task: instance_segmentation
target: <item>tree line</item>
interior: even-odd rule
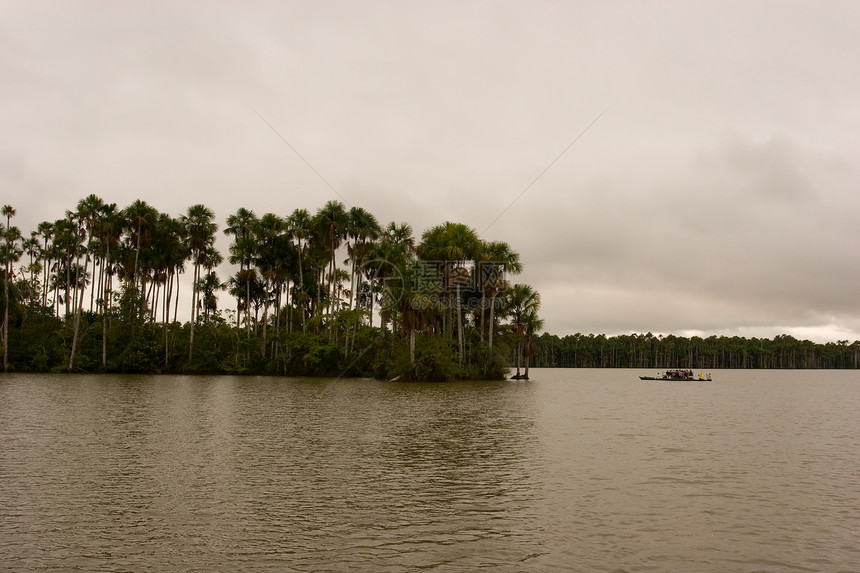
[[[518,255],[507,243],[483,240],[470,226],[449,222],[429,228],[418,239],[409,224],[392,222],[383,227],[369,211],[330,200],[313,214],[302,207],[284,215],[266,213],[260,216],[243,207],[227,217],[223,233],[232,239],[226,256],[214,247],[220,229],[212,210],[200,203],[174,218],[139,199],[122,209],[90,194],[60,219],[41,223],[27,237],[11,223],[17,211],[6,204],[0,246],[3,315],[2,340],[4,371],[140,372],[209,372],[378,377],[429,380],[503,378],[510,364],[528,369],[535,335],[542,327],[539,294],[530,286],[509,281],[523,269]],[[190,306],[179,320],[180,287],[190,283]],[[225,260],[233,265],[234,273],[223,281],[217,271]]]
[[[576,334],[562,337],[545,333],[534,338],[534,365],[542,367],[633,368],[656,369],[679,368],[700,369],[746,369],[750,368],[771,369],[855,369],[860,367],[860,340],[850,343],[846,340],[821,344],[783,334],[770,339],[717,336],[702,337],[656,336],[650,333],[613,336]]]

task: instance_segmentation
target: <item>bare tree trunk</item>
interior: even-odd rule
[[[493,345],[494,326],[495,316],[494,309],[495,311],[495,293],[492,293],[490,300],[490,320],[488,338],[488,346],[490,351],[492,351]]]
[[[163,308],[162,312],[163,328],[164,359],[165,363],[165,369],[169,367],[169,342],[168,329],[170,313],[170,298],[172,289],[173,277],[172,272],[169,272],[165,286],[162,304]]]
[[[192,303],[190,328],[189,351],[189,361],[191,361],[193,356],[194,337],[195,329],[197,306],[197,302],[199,295],[198,289],[199,269],[199,263],[195,262],[193,276]]]
[[[464,360],[464,346],[463,327],[462,312],[460,296],[460,287],[458,282],[456,290],[457,301],[458,331],[459,353],[459,361],[461,365]]]
[[[94,268],[94,273],[93,280],[91,284],[90,295],[90,299],[89,312],[92,313],[94,304],[94,294],[97,290],[95,278],[95,269],[97,258],[93,258]],[[101,272],[99,278],[99,284],[101,277]]]
[[[521,376],[520,371],[520,367],[522,351],[521,343],[518,341],[516,345],[516,377],[518,380]]]
[[[172,323],[178,321],[178,309],[180,294],[180,280],[177,272],[176,281],[176,289],[174,303],[174,314]]]
[[[105,268],[106,275],[104,285],[102,307],[103,330],[102,333],[102,366],[106,367],[106,349],[107,327],[107,318],[110,305],[110,296],[109,296],[112,280],[111,274],[106,272],[108,270]],[[109,258],[109,243],[107,249],[107,253],[105,259],[105,267],[107,266]]]
[[[266,349],[268,329],[269,298],[268,295],[268,280],[265,281],[264,288],[265,297],[264,302],[263,326],[262,333],[262,342],[261,346],[262,356],[265,360],[267,354]]]
[[[76,304],[75,318],[73,332],[73,338],[68,369],[72,370],[79,334],[81,311],[84,299],[85,290],[81,288],[79,297]],[[89,254],[86,255],[83,277],[85,281],[88,268],[89,260]],[[80,278],[76,270],[76,284],[78,283]]]
[[[3,359],[4,372],[8,372],[8,325],[9,319],[9,286],[11,262],[7,260],[4,277],[4,288],[5,302],[3,324],[3,348],[4,352]]]

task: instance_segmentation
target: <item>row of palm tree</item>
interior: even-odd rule
[[[83,317],[101,322],[102,367],[107,364],[108,331],[113,320],[126,321],[131,329],[144,324],[162,324],[163,368],[171,367],[171,325],[178,323],[180,278],[189,266],[192,286],[187,342],[187,363],[194,361],[196,331],[213,320],[230,320],[236,333],[245,339],[240,358],[243,362],[277,361],[284,350],[284,334],[300,333],[323,337],[347,360],[367,350],[355,345],[370,329],[408,343],[408,363],[415,370],[423,340],[449,341],[450,353],[461,368],[474,360],[479,347],[487,364],[500,329],[515,341],[518,372],[520,357],[529,356],[531,335],[543,325],[537,316],[540,298],[528,285],[510,285],[508,278],[523,270],[517,254],[506,243],[484,241],[467,225],[449,222],[430,228],[417,241],[409,224],[392,222],[383,228],[373,214],[359,207],[348,208],[338,201],[330,201],[313,213],[300,208],[285,216],[269,213],[259,216],[244,207],[227,217],[223,231],[230,239],[228,262],[235,266],[232,276],[222,283],[216,270],[225,260],[214,246],[219,228],[212,210],[204,205],[194,205],[176,219],[139,200],[122,209],[91,194],[58,221],[41,223],[27,240],[9,223],[15,209],[4,207],[3,254],[5,287],[16,286],[16,297],[24,305],[41,307],[65,322],[70,335],[67,369],[74,370]],[[225,289],[236,299],[235,311],[218,308],[218,293]],[[8,333],[8,311],[4,315],[4,368]],[[28,263],[20,266],[17,280],[13,268],[26,252]]]
[[[155,321],[159,316],[165,325],[177,318],[180,278],[188,260],[193,264],[192,326],[195,322],[201,303],[200,289],[221,289],[220,281],[213,280],[214,269],[221,261],[221,255],[213,247],[215,234],[214,213],[203,205],[191,206],[186,215],[176,219],[139,200],[122,210],[93,194],[79,201],[74,211],[67,211],[64,218],[51,222],[42,222],[21,245],[30,257],[29,263],[22,270],[26,280],[19,284],[27,286],[22,297],[27,304],[50,308],[56,316],[65,316],[72,324],[72,338],[68,369],[74,369],[82,312],[95,313],[103,321],[103,332],[107,331],[113,305],[122,297],[132,300],[137,319]],[[20,258],[4,254],[7,270],[5,276],[12,277],[10,265]],[[107,336],[103,336],[102,364],[106,362]],[[121,283],[119,292],[115,288],[115,278]],[[6,243],[10,242],[7,222]],[[201,268],[210,274],[202,276]]]

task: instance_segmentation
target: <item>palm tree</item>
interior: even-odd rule
[[[533,308],[526,313],[523,320],[524,324],[525,338],[523,349],[523,354],[525,357],[525,362],[524,379],[529,380],[529,369],[530,357],[535,355],[535,346],[533,342],[533,338],[534,334],[541,330],[544,324],[544,320],[538,317],[537,312],[537,308]]]
[[[252,228],[256,242],[255,263],[260,272],[263,282],[264,300],[262,301],[264,306],[262,352],[265,358],[268,331],[268,320],[269,308],[273,298],[272,293],[273,283],[277,283],[280,290],[278,259],[278,240],[287,226],[285,221],[273,213],[265,213]]]
[[[101,297],[100,311],[102,316],[102,367],[106,366],[107,331],[108,315],[112,293],[113,263],[111,256],[111,248],[118,246],[122,230],[122,218],[115,203],[104,205],[98,227],[99,244],[103,250],[101,254],[102,261],[101,267],[100,285],[99,289]]]
[[[49,222],[43,222],[38,225],[36,233],[43,238],[43,242],[41,249],[41,254],[43,266],[42,273],[42,306],[47,306],[47,301],[48,285],[51,263],[51,259],[49,246],[49,242],[53,236],[53,225]]]
[[[515,284],[508,293],[507,298],[508,311],[511,317],[511,323],[516,341],[516,379],[524,378],[520,373],[520,365],[525,345],[531,342],[531,334],[541,328],[542,324],[536,315],[541,303],[539,293],[530,286],[523,284]]]
[[[456,278],[464,269],[466,261],[474,260],[479,251],[480,240],[476,232],[471,228],[463,224],[447,222],[442,225],[431,228],[422,235],[422,242],[418,249],[418,256],[426,261],[437,261],[442,263],[443,273],[446,289],[450,291],[450,283],[454,282],[456,298],[451,301],[457,310],[459,358],[461,364],[464,358],[464,339],[462,313],[462,307],[460,303],[460,291],[461,281]]]
[[[209,320],[210,312],[216,312],[218,303],[217,291],[223,290],[227,287],[220,280],[215,272],[209,271],[199,281],[199,290],[202,294],[202,305],[204,313],[204,324],[208,324]]]
[[[123,210],[129,243],[134,250],[134,259],[131,272],[126,271],[126,281],[131,284],[132,291],[136,298],[140,295],[144,283],[140,266],[140,255],[142,246],[147,246],[151,241],[152,233],[158,214],[155,209],[142,200],[137,200]],[[142,312],[142,308],[138,310]]]
[[[20,231],[16,228],[10,226],[11,218],[16,215],[16,210],[10,205],[4,205],[1,212],[6,219],[6,223],[2,233],[4,239],[2,257],[4,265],[4,300],[5,298],[3,325],[3,362],[4,372],[8,372],[8,330],[10,297],[9,290],[9,283],[12,279],[12,264],[20,258],[22,251],[17,247],[17,243],[20,238]]]
[[[409,348],[410,366],[414,373],[415,364],[416,334],[427,326],[433,318],[441,313],[442,309],[439,300],[416,287],[418,281],[414,280],[413,273],[420,272],[420,265],[411,265],[403,270],[403,282],[399,284],[391,284],[393,288],[401,287],[401,292],[396,295],[400,312],[401,328],[409,335]]]
[[[374,215],[361,207],[352,207],[349,212],[346,234],[349,240],[348,251],[351,260],[350,283],[350,299],[349,308],[354,309],[355,293],[360,289],[361,274],[356,271],[367,259],[374,241],[379,237],[382,231],[380,226]]]
[[[200,268],[204,261],[204,256],[208,249],[214,245],[215,235],[219,227],[214,221],[214,212],[201,203],[188,208],[187,213],[181,220],[183,225],[190,256],[194,266],[192,282],[192,302],[189,345],[189,361],[193,358],[194,332],[198,309],[200,274]]]
[[[297,209],[287,218],[287,223],[288,231],[295,242],[295,247],[298,258],[298,287],[297,292],[299,296],[299,302],[301,310],[302,324],[303,333],[306,330],[306,316],[304,306],[307,296],[304,290],[304,282],[302,258],[302,253],[305,248],[307,240],[312,231],[312,219],[309,213],[306,209]]]
[[[32,305],[37,304],[41,296],[39,292],[39,287],[36,276],[41,272],[41,264],[39,261],[40,245],[35,232],[32,232],[30,237],[23,240],[21,245],[23,250],[27,255],[29,259],[29,263],[26,268],[29,274],[28,285],[28,304]]]
[[[191,257],[191,248],[186,225],[182,219],[175,218],[160,212],[153,230],[153,244],[148,251],[153,273],[153,282],[156,286],[153,295],[150,315],[153,321],[156,319],[158,301],[162,300],[162,324],[165,367],[169,365],[170,357],[170,340],[169,333],[171,302],[173,302],[173,318],[175,322],[178,311],[180,276],[184,271],[185,261]]]
[[[328,276],[329,280],[327,292],[329,299],[329,310],[331,314],[335,313],[337,300],[333,282],[336,276],[336,252],[345,236],[349,218],[343,203],[331,199],[316,214],[317,227],[321,237],[325,237],[326,245],[330,256]]]
[[[72,277],[72,270],[76,268],[75,257],[79,251],[80,245],[79,229],[69,217],[57,220],[53,224],[53,239],[49,256],[55,260],[53,267],[53,276],[49,277],[55,291],[54,300],[58,317],[59,315],[59,305],[61,301],[65,306],[65,316],[71,315],[71,298],[70,290],[73,284]],[[64,296],[59,296],[61,288]]]
[[[410,267],[414,260],[416,249],[412,227],[407,223],[398,224],[390,222],[376,243],[372,247],[362,268],[362,273],[370,282],[370,306],[369,310],[372,318],[374,301],[376,293],[381,293],[383,298],[380,302],[380,328],[384,328],[385,315],[393,301],[399,300],[398,295],[392,296],[388,291],[396,284],[386,285],[385,282],[398,282],[393,280],[395,274],[405,277],[404,271]]]
[[[237,327],[238,329],[241,315],[241,307],[246,310],[246,324],[249,336],[250,334],[250,282],[256,278],[256,271],[250,268],[254,252],[254,243],[251,237],[251,230],[257,219],[253,211],[241,207],[235,214],[228,216],[227,221],[227,226],[224,230],[224,234],[233,236],[234,240],[230,247],[230,264],[240,264],[238,276],[245,283],[244,306],[242,296],[237,297]]]
[[[490,310],[488,340],[488,349],[492,351],[494,338],[496,297],[503,292],[506,286],[505,274],[519,274],[523,268],[518,254],[510,248],[509,244],[505,242],[489,242],[482,244],[478,271],[479,275],[478,283],[481,289],[483,302],[486,293],[490,294]],[[483,342],[484,322],[484,304],[481,304],[481,339]]]
[[[104,201],[92,193],[78,203],[76,212],[72,215],[74,220],[78,221],[85,236],[86,240],[84,247],[85,262],[83,272],[83,280],[86,281],[90,259],[90,255],[93,250],[97,226],[101,212],[104,207]],[[77,347],[80,326],[80,322],[85,290],[81,288],[76,304],[72,344],[68,369],[72,370]]]

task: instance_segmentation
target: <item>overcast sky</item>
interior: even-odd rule
[[[197,202],[214,209],[220,224],[240,207],[286,215],[299,206],[314,211],[332,198],[371,210],[382,223],[408,221],[418,234],[447,220],[468,224],[488,240],[506,240],[520,253],[526,269],[518,279],[541,291],[546,330],[555,334],[640,332],[771,337],[783,333],[823,342],[860,337],[860,1],[768,1],[356,2],[45,2],[0,0],[0,202],[17,208],[16,224],[27,234],[42,220],[55,220],[91,192],[122,208],[139,198],[176,217]]]

